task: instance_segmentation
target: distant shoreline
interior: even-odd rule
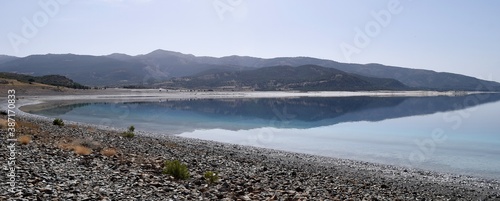
[[[78,90],[68,93],[63,92],[57,93],[42,93],[34,95],[28,95],[29,92],[20,96],[27,98],[35,98],[45,100],[60,100],[105,99],[134,98],[170,98],[174,99],[179,98],[260,98],[275,98],[298,97],[347,97],[360,96],[383,97],[416,97],[439,96],[459,96],[483,93],[500,93],[500,92],[466,91],[417,91],[389,91],[385,90],[377,91],[309,91],[305,92],[301,91],[209,91],[197,92],[199,91],[172,90],[168,91],[155,89],[127,89],[113,88],[115,89],[95,90]]]
[[[21,102],[20,109],[24,111],[33,111],[66,105],[79,103],[108,102],[157,101],[172,100],[203,99],[242,99],[265,98],[295,98],[308,97],[325,98],[366,96],[367,97],[424,97],[447,96],[461,96],[484,93],[500,93],[498,92],[464,91],[457,92],[455,91],[448,91],[444,92],[436,91],[311,91],[307,92],[295,91],[246,91],[224,92],[219,91],[203,92],[177,91],[160,91],[157,89],[130,89],[112,88],[103,90],[74,90],[70,92],[48,93],[43,93],[35,95],[19,95]]]
[[[482,93],[499,93],[497,92],[460,92],[450,91],[446,92],[432,91],[312,91],[308,92],[292,91],[248,91],[220,92],[216,91],[210,92],[169,91],[160,91],[157,89],[120,89],[115,88],[103,90],[77,90],[67,93],[63,92],[57,93],[43,93],[35,95],[20,95],[18,96],[23,104],[19,107],[24,111],[33,111],[64,105],[79,103],[100,102],[104,102],[108,101],[113,102],[150,101],[175,100],[198,99],[241,99],[264,98],[289,98],[312,97],[322,98],[335,97],[354,97],[358,96],[377,97],[422,97],[445,96],[461,96]]]

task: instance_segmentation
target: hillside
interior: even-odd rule
[[[369,77],[394,79],[413,89],[436,90],[445,91],[449,90],[486,91],[500,91],[500,83],[482,80],[468,76],[450,73],[382,65],[378,64],[357,64],[341,63],[329,60],[306,57],[284,57],[267,59],[244,56],[230,56],[218,58],[214,57],[198,56],[163,50],[156,50],[148,54],[133,56],[117,53],[104,56],[96,56],[65,54],[32,55],[27,57],[21,58],[5,56],[0,56],[0,71],[28,74],[38,76],[53,74],[60,74],[85,85],[96,86],[126,86],[130,85],[145,86],[151,86],[156,83],[161,83],[169,79],[193,76],[210,71],[217,72],[234,73],[272,66],[294,66],[313,65],[337,69],[346,73]],[[307,75],[298,75],[302,77]]]
[[[337,91],[350,90],[356,91],[361,90],[404,90],[409,88],[397,80],[381,78],[373,78],[350,74],[332,68],[328,68],[312,65],[298,66],[300,67],[284,66],[265,67],[253,70],[226,72],[208,71],[199,75],[174,79],[170,83],[162,85],[162,87],[171,88],[215,89],[244,90],[244,89],[253,90],[263,90],[267,91],[280,90],[326,91],[337,90]]]
[[[72,80],[66,77],[58,75],[47,75],[38,77],[34,76],[26,75],[11,73],[0,73],[0,78],[3,79],[7,79],[16,80],[23,83],[27,83],[31,84],[37,82],[35,83],[39,83],[47,85],[64,87],[76,89],[88,89],[89,87],[80,84],[75,82]]]
[[[127,84],[131,82],[136,83],[142,82],[145,74],[142,63],[132,62],[134,61],[127,62],[100,56],[90,56],[67,54],[61,55],[49,54],[47,55],[34,55],[22,58],[2,64],[0,64],[0,71],[27,74],[35,76],[39,76],[55,74],[62,75],[85,85],[96,86],[113,85],[118,86],[122,84]]]
[[[217,59],[203,57],[199,57],[202,62],[220,65],[241,65],[253,68],[259,68],[269,66],[286,65],[291,66],[312,65],[316,65],[330,68],[334,68],[349,73],[356,74],[370,77],[387,78],[395,79],[412,88],[435,90],[464,90],[473,91],[477,90],[482,91],[500,91],[500,83],[482,80],[472,77],[458,74],[443,72],[437,72],[429,70],[414,69],[376,64],[358,64],[342,63],[328,60],[306,57],[284,57],[265,59],[253,57],[239,56],[230,56]]]

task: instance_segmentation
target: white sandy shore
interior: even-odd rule
[[[259,91],[237,92],[196,92],[174,91],[160,91],[156,89],[130,90],[131,89],[111,89],[107,90],[96,91],[90,94],[74,95],[55,95],[29,96],[21,96],[21,98],[44,101],[59,100],[133,100],[156,99],[179,99],[230,98],[282,98],[305,97],[348,97],[359,96],[382,97],[416,97],[439,96],[455,96],[475,94],[480,92],[459,92],[451,91],[447,92],[429,91],[358,91],[354,92],[346,91],[321,91],[309,92],[289,91],[285,92],[275,91]]]

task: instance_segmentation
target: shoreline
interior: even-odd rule
[[[71,93],[67,93],[63,92],[59,93],[49,93],[33,95],[21,95],[22,97],[29,98],[35,98],[43,100],[60,100],[105,99],[138,99],[140,100],[145,98],[172,99],[177,99],[230,98],[283,98],[306,97],[350,97],[359,96],[382,97],[416,97],[439,96],[461,96],[482,93],[500,93],[500,92],[466,91],[424,91],[420,90],[414,91],[303,91],[219,91],[204,92],[190,91],[160,91],[156,89],[107,89],[105,90],[94,90],[82,91]]]
[[[264,98],[291,98],[314,97],[318,98],[325,97],[355,97],[359,96],[376,97],[423,97],[446,96],[461,96],[485,93],[500,93],[500,92],[485,92],[475,91],[461,92],[449,91],[445,92],[433,91],[313,91],[309,92],[289,91],[254,91],[246,92],[242,91],[230,92],[204,92],[168,91],[159,92],[155,89],[109,89],[105,90],[92,90],[84,94],[55,94],[35,95],[29,96],[23,95],[19,96],[22,101],[27,100],[28,103],[18,107],[28,111],[50,108],[56,106],[79,103],[106,102],[123,102],[146,101],[184,100],[195,99],[241,99]]]
[[[153,179],[139,188],[148,190],[143,191],[133,190],[122,197],[117,194],[102,194],[99,188],[90,193],[98,197],[117,198],[126,198],[135,194],[146,196],[145,192],[162,188],[166,198],[183,199],[192,199],[200,197],[207,199],[268,199],[272,198],[333,199],[374,199],[385,200],[397,198],[402,199],[434,198],[439,199],[453,198],[464,199],[491,199],[500,198],[500,182],[496,180],[484,179],[476,177],[433,172],[394,166],[290,152],[222,143],[168,135],[160,136],[154,133],[140,132],[133,139],[121,138],[119,129],[67,121],[67,125],[61,128],[52,125],[49,118],[21,112],[16,118],[24,121],[31,122],[39,127],[43,136],[32,132],[33,142],[28,145],[16,145],[22,151],[26,151],[30,155],[58,160],[65,165],[59,173],[64,174],[80,168],[89,168],[84,165],[80,167],[79,162],[89,160],[101,164],[113,165],[118,161],[130,165],[132,171],[141,172],[145,163],[147,167],[148,173]],[[95,153],[85,156],[76,155],[57,148],[60,138],[88,142],[86,144],[99,143],[94,152],[105,147],[117,147],[120,151],[116,157],[105,157]],[[176,181],[161,173],[162,162],[170,158],[178,158],[196,171],[187,181]],[[201,178],[204,170],[213,170],[220,173],[221,181],[216,185],[206,185]],[[34,164],[21,162],[20,169],[30,173],[40,171]],[[41,196],[49,197],[55,195],[71,196],[53,189],[51,194],[46,194],[40,186]],[[128,181],[123,179],[128,174],[112,172],[111,175],[119,175],[120,186]],[[85,177],[92,177],[89,172],[80,172],[82,182],[87,181]],[[33,175],[21,175],[20,180],[34,180]],[[56,180],[48,183],[52,187],[63,181]],[[107,177],[102,175],[95,179],[106,182]],[[121,189],[104,188],[106,192],[114,192]],[[161,199],[161,194],[154,196],[153,200]],[[156,184],[161,181],[166,182],[167,186]],[[35,196],[36,190],[25,196]],[[78,193],[69,193],[78,196],[85,190]],[[62,160],[66,157],[70,158],[69,162]],[[49,166],[49,171],[58,171]],[[40,141],[50,142],[48,144],[40,143]],[[6,150],[4,143],[1,148]],[[135,161],[143,160],[140,164]],[[100,170],[106,172],[106,168]]]

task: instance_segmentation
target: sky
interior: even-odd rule
[[[163,49],[201,56],[214,56],[218,57],[234,55],[260,57],[264,58],[306,56],[351,63],[373,63],[463,74],[489,80],[500,81],[500,1],[488,0],[471,1],[467,0],[372,0],[156,0],[40,0],[10,1],[2,0],[0,7],[0,54],[24,57],[33,54],[64,54],[107,55],[113,53],[123,53],[131,55],[146,54],[157,49]]]

